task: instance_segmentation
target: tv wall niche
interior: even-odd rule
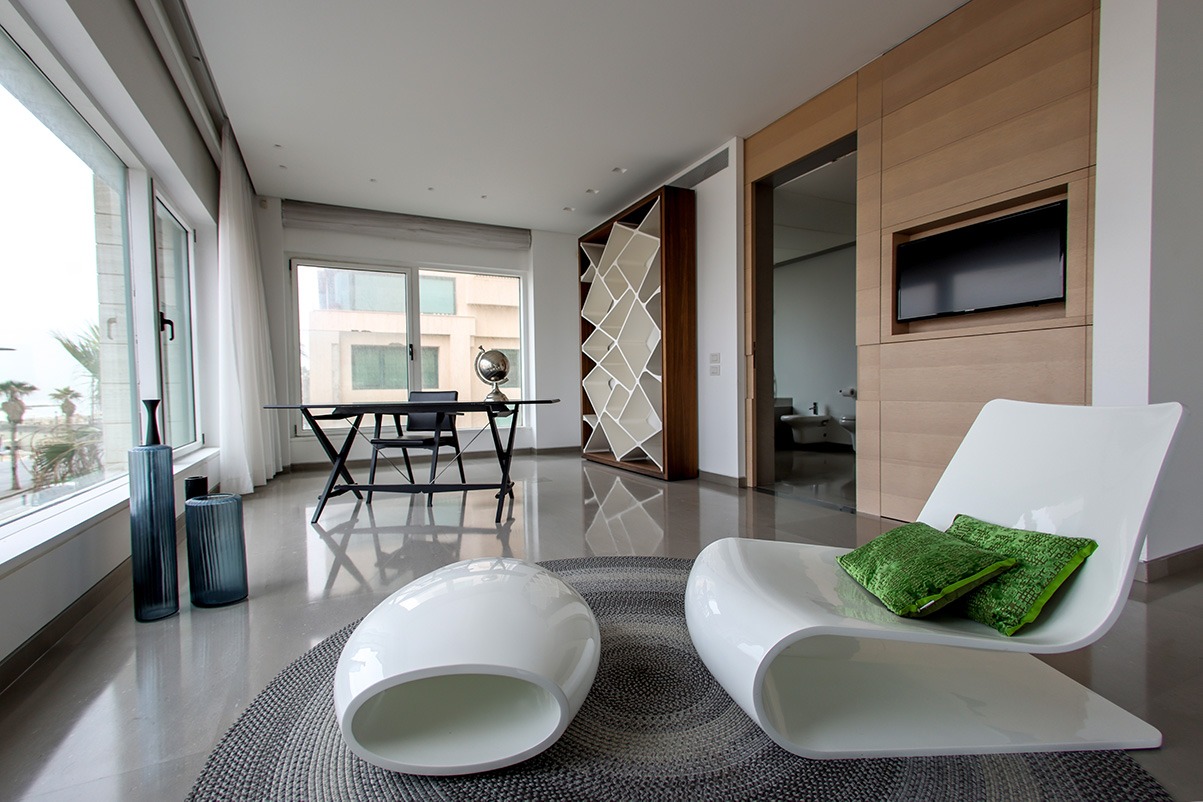
[[[1063,200],[965,225],[935,234],[909,239],[898,244],[895,250],[896,319],[901,322],[1061,301],[1065,299],[1065,275],[1067,202]]]
[[[1081,325],[1088,306],[1085,180],[1067,183],[1051,182],[1025,192],[1006,193],[948,213],[883,230],[882,342]],[[955,291],[947,284],[959,281],[962,285]],[[945,281],[942,291],[932,286]],[[966,291],[965,282],[975,284]]]
[[[667,480],[693,478],[698,474],[697,394],[696,231],[694,192],[686,189],[662,187],[580,238],[578,251],[581,294],[582,445],[584,458]]]

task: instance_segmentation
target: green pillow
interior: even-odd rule
[[[1014,558],[974,546],[922,523],[911,523],[890,530],[862,546],[837,558],[838,562],[852,577],[880,600],[894,614],[911,617],[926,616],[1014,565]]]
[[[970,618],[992,627],[1009,636],[1037,618],[1045,604],[1058,588],[1099,545],[1089,538],[1068,537],[1004,527],[984,522],[966,515],[957,515],[947,533],[971,544],[1016,558],[1017,565],[1001,577],[966,594],[962,612]]]

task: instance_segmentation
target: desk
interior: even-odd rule
[[[339,404],[286,404],[264,405],[266,409],[299,410],[331,462],[331,470],[310,523],[316,523],[330,498],[349,492],[362,499],[361,491],[384,492],[425,493],[489,489],[497,491],[498,502],[496,520],[500,522],[506,497],[513,497],[510,471],[516,426],[511,426],[504,443],[496,422],[497,418],[515,415],[521,406],[556,403],[560,399],[523,399],[503,402],[463,401],[367,402]],[[352,476],[346,463],[365,416],[403,416],[413,413],[436,413],[435,439],[451,416],[470,412],[486,412],[500,471],[499,481],[495,483],[438,483],[433,472],[428,483],[359,484]],[[336,448],[321,424],[336,420],[347,420],[351,425],[340,448]]]

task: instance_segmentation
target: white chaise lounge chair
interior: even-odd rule
[[[1080,407],[997,400],[985,405],[920,513],[919,520],[943,531],[959,512],[1009,527],[1094,538],[1100,545],[1034,622],[1010,638],[973,621],[943,614],[936,620],[895,617],[838,566],[835,559],[847,549],[735,538],[714,542],[700,554],[690,576],[685,605],[690,634],[703,661],[729,694],[777,743],[797,755],[826,758],[1157,747],[1162,737],[1156,729],[1030,655],[1079,649],[1101,637],[1116,620],[1128,594],[1142,545],[1146,511],[1183,410],[1176,402],[1138,407]]]

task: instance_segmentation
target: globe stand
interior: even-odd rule
[[[500,389],[500,385],[507,381],[510,367],[508,359],[503,352],[496,350],[486,351],[483,346],[478,346],[478,352],[474,364],[476,375],[483,382],[492,386],[491,392],[485,397],[484,402],[509,402],[508,398]]]

